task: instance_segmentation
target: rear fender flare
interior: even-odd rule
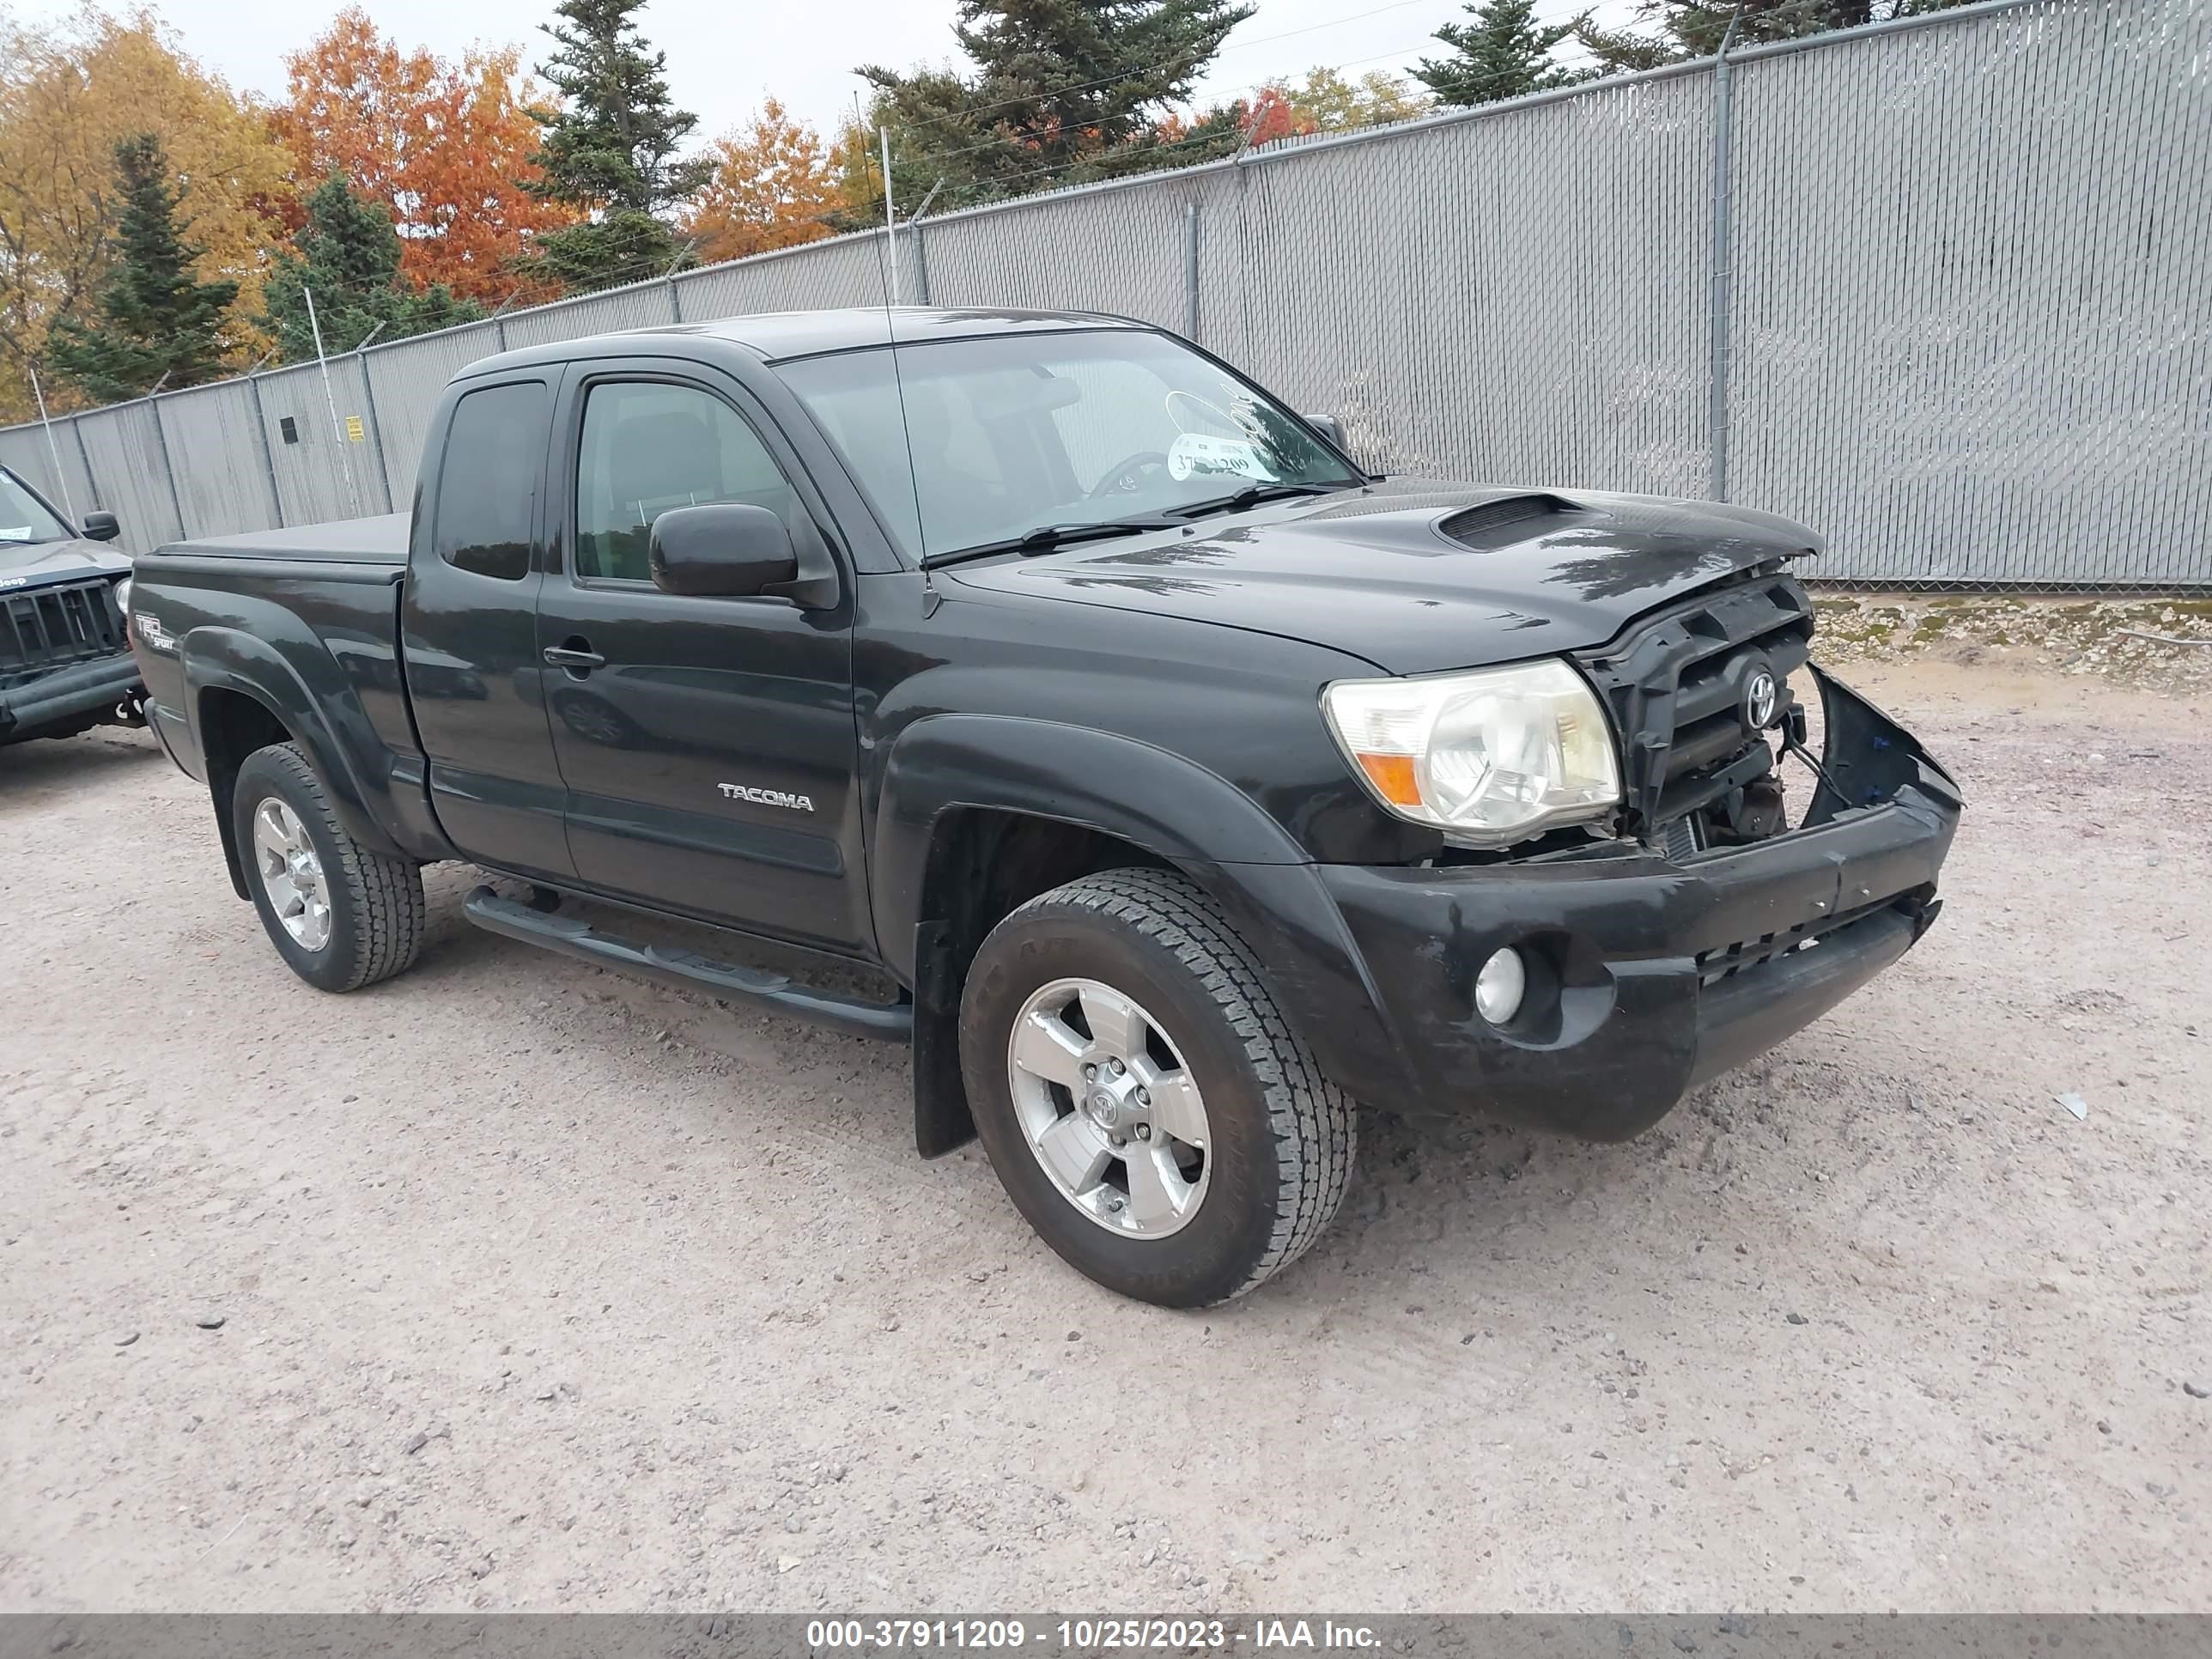
[[[185,713],[194,744],[204,757],[210,753],[203,720],[207,691],[222,690],[244,695],[270,711],[299,745],[329,793],[333,810],[348,833],[365,846],[393,856],[407,856],[369,812],[356,753],[374,751],[380,743],[362,716],[349,745],[334,726],[330,708],[313,696],[297,671],[274,645],[237,629],[201,626],[185,635],[179,649],[186,690]],[[243,894],[242,867],[232,833],[229,801],[214,800],[228,860]],[[207,765],[212,797],[216,774],[212,763]]]

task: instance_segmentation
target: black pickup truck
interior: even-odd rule
[[[123,604],[129,592],[130,557],[106,546],[120,532],[114,514],[94,511],[76,527],[17,474],[0,467],[0,746],[35,738],[70,737],[100,724],[139,725],[143,688],[124,630]]]
[[[465,901],[471,921],[517,940],[911,1045],[918,1147],[934,1156],[979,1133],[1007,1193],[1044,1240],[1085,1274],[1131,1297],[1188,1307],[1243,1292],[1309,1247],[1337,1208],[1352,1166],[1355,1100],[1418,1115],[1483,1110],[1599,1139],[1636,1134],[1694,1086],[1794,1033],[1907,951],[1928,927],[1961,797],[1915,739],[1807,660],[1814,616],[1792,567],[1818,546],[1808,530],[1749,509],[1600,493],[1387,481],[1361,471],[1328,420],[1302,418],[1216,358],[1162,331],[1095,314],[904,309],[780,314],[589,338],[501,355],[465,370],[434,412],[411,516],[174,545],[140,560],[132,625],[161,742],[210,792],[232,878],[289,965],[319,988],[350,991],[406,969],[423,933],[422,864],[462,859],[514,879]],[[783,975],[654,939],[672,920],[708,927],[805,952]],[[898,988],[879,1001],[827,988],[859,964]],[[1793,813],[1782,769],[1802,760],[1808,797]],[[1822,752],[1812,753],[1803,691],[1819,698]]]

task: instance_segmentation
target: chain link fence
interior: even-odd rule
[[[2212,0],[1999,0],[1385,128],[1267,145],[1222,163],[1001,203],[902,227],[895,239],[898,296],[939,305],[1102,309],[1166,325],[1238,363],[1304,410],[1339,414],[1369,465],[1394,472],[1725,498],[1806,520],[1830,537],[1823,578],[1890,586],[2212,589]],[[885,302],[892,284],[882,234],[812,244],[385,345],[310,364],[0,432],[0,459],[71,507],[118,512],[128,546],[406,509],[430,408],[454,370],[504,348],[768,310]]]

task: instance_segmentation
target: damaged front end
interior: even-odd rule
[[[1622,739],[1624,802],[1612,834],[1554,838],[1517,856],[1407,867],[1324,866],[1321,874],[1358,949],[1397,1052],[1364,1056],[1346,1085],[1372,1103],[1425,1115],[1486,1110],[1594,1139],[1621,1139],[1650,1126],[1690,1089],[1766,1051],[1832,1008],[1911,949],[1938,915],[1937,880],[1963,805],[1957,785],[1912,735],[1809,660],[1811,605],[1799,585],[1777,571],[1645,618],[1612,646],[1577,659],[1607,704]],[[1529,992],[1509,1020],[1486,1020],[1474,993],[1484,965],[1508,950],[1523,963]],[[1812,792],[1802,815],[1790,813],[1783,767],[1802,763]],[[1791,678],[1810,677],[1820,730],[1790,689]]]

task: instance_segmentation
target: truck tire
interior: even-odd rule
[[[313,986],[334,994],[352,991],[404,972],[417,957],[425,926],[425,900],[418,866],[365,848],[342,827],[314,771],[296,744],[287,743],[261,749],[247,757],[239,771],[232,798],[233,826],[255,907],[274,945],[294,971]]]
[[[1029,901],[1002,920],[981,945],[963,986],[960,1029],[963,1072],[979,1136],[1009,1197],[1045,1243],[1100,1285],[1139,1300],[1172,1308],[1203,1307],[1241,1296],[1298,1257],[1323,1231],[1342,1200],[1354,1158],[1354,1105],[1318,1068],[1275,1006],[1254,955],[1203,891],[1175,872],[1128,868],[1084,877]]]

